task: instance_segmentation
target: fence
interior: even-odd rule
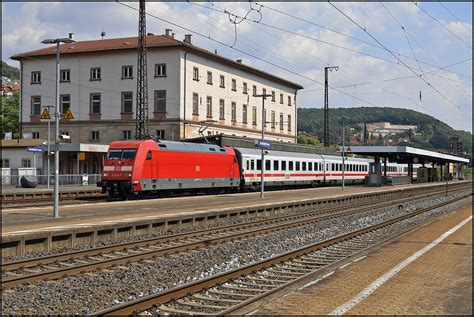
[[[59,185],[64,186],[68,185],[70,186],[89,185],[93,185],[97,183],[97,182],[101,180],[101,174],[59,174]],[[20,184],[20,180],[23,175],[11,175],[7,178],[2,176],[2,185],[16,185]],[[37,180],[39,185],[47,185],[47,175],[36,175]],[[53,185],[54,183],[54,177],[52,174],[50,177],[50,184]]]

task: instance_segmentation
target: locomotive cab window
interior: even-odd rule
[[[107,155],[107,160],[133,160],[134,158],[136,153],[136,149],[112,149],[111,151],[110,149],[108,156]]]

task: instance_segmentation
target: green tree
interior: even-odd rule
[[[5,132],[13,132],[13,138],[19,138],[19,92],[14,90],[12,98],[2,97],[1,98],[0,112],[2,120],[1,129],[1,137],[3,138]]]

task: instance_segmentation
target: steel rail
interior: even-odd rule
[[[48,270],[22,275],[13,273],[14,277],[2,279],[2,289],[11,288],[20,284],[42,280],[62,278],[72,275],[106,268],[114,266],[127,264],[179,252],[206,247],[227,242],[289,229],[331,219],[359,213],[375,208],[379,208],[400,202],[405,202],[433,195],[433,193],[424,193],[424,194],[367,206],[366,202],[362,207],[353,208],[348,211],[336,212],[347,207],[346,205],[324,209],[320,211],[289,215],[264,220],[260,220],[248,223],[231,225],[212,229],[207,229],[165,237],[156,238],[135,242],[130,242],[125,244],[109,246],[69,253],[8,263],[2,265],[2,273],[9,272],[18,269],[29,268],[41,265]],[[75,265],[71,264],[67,266],[59,262],[77,259],[85,259],[96,256],[141,247],[145,247],[145,251],[139,250],[135,253],[109,257],[91,262]],[[146,249],[152,243],[157,244],[173,242],[185,239],[192,241],[176,245],[153,250]],[[222,233],[225,235],[193,242],[193,239]],[[62,267],[50,269],[48,265],[59,263]],[[293,220],[293,222],[284,222]]]
[[[137,314],[143,311],[164,303],[187,296],[243,276],[258,271],[268,268],[276,264],[282,263],[317,250],[320,250],[343,241],[349,240],[367,233],[373,232],[421,214],[450,204],[472,195],[471,193],[458,198],[412,212],[408,214],[361,229],[319,242],[282,254],[247,265],[243,267],[232,270],[190,283],[176,287],[122,304],[117,305],[95,312],[90,315],[103,315],[108,316]],[[261,294],[256,296],[241,303],[226,309],[218,313],[220,315],[228,314],[265,296]],[[276,291],[276,289],[266,291],[266,296]]]

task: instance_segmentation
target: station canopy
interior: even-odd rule
[[[405,146],[347,146],[343,149],[349,154],[353,154],[364,155],[383,158],[388,158],[389,162],[422,164],[431,163],[439,164],[452,163],[469,163],[469,159],[457,156],[437,152]]]

